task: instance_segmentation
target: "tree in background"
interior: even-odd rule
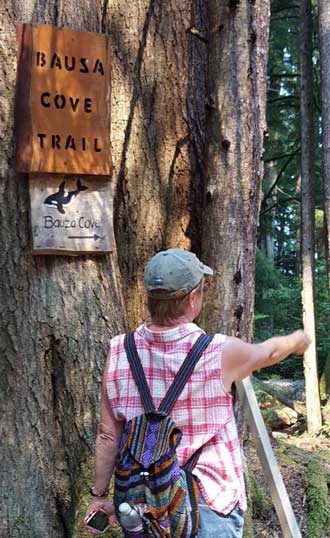
[[[318,0],[319,41],[321,73],[320,77],[322,124],[322,169],[323,191],[324,229],[325,256],[326,260],[328,289],[328,296],[330,302],[330,3],[326,0]],[[328,350],[322,381],[322,397],[327,397],[330,403],[330,354]]]
[[[92,3],[85,0],[48,2],[8,0],[0,5],[4,31],[1,36],[1,117],[2,127],[0,208],[2,217],[2,276],[0,280],[2,369],[0,405],[2,420],[1,520],[8,536],[63,538],[71,535],[79,493],[78,482],[82,464],[90,454],[94,443],[100,380],[109,339],[114,335],[136,325],[144,316],[142,273],[145,261],[158,250],[170,246],[191,247],[201,255],[203,223],[203,253],[217,270],[215,299],[217,308],[212,317],[206,312],[207,326],[250,338],[253,301],[255,234],[261,173],[262,132],[264,124],[264,67],[267,48],[268,3],[244,0],[219,7],[211,1],[208,15],[206,2],[139,0],[127,4],[126,0]],[[112,140],[114,163],[115,249],[112,255],[97,257],[32,257],[29,230],[27,177],[14,172],[13,108],[15,89],[16,44],[15,22],[32,22],[109,33],[112,45]],[[205,152],[207,143],[208,179],[204,188]],[[210,79],[207,83],[208,51],[211,63]],[[222,288],[221,275],[229,284],[228,292]],[[216,58],[221,62],[221,78],[216,71]],[[222,163],[222,175],[215,170],[216,162]],[[212,210],[213,218],[202,222]],[[206,121],[210,122],[206,141]],[[216,241],[223,228],[222,241]],[[231,253],[226,242],[234,246]]]
[[[315,250],[314,239],[315,202],[314,197],[314,136],[313,113],[313,77],[312,28],[313,22],[311,0],[301,0],[300,9],[300,39],[301,79],[300,113],[301,151],[301,255],[303,326],[311,340],[311,344],[305,352],[304,357],[305,391],[306,395],[307,427],[309,433],[314,434],[318,433],[322,424],[317,366],[315,320],[314,283]]]
[[[327,263],[327,267],[329,294],[330,298],[330,4],[325,0],[318,0],[319,14],[319,39],[320,53],[321,75],[320,79],[321,93],[322,127],[322,167],[323,185],[324,207],[325,247],[325,251]]]
[[[268,72],[267,105],[267,119],[269,130],[269,135],[266,140],[265,162],[267,167],[271,164],[276,172],[276,177],[272,184],[266,176],[263,187],[264,193],[261,209],[259,236],[259,250],[257,258],[256,299],[256,338],[260,340],[270,336],[272,332],[282,334],[302,323],[300,284],[300,214],[301,192],[300,169],[300,115],[299,104],[300,98],[299,23],[299,5],[285,0],[272,0],[271,7],[270,42]],[[315,186],[314,191],[316,208],[315,213],[315,301],[317,321],[317,336],[316,341],[320,376],[324,371],[330,345],[329,328],[330,305],[326,292],[326,281],[323,216],[323,206],[320,145],[321,141],[320,116],[318,91],[320,78],[319,71],[319,57],[316,24],[313,28],[313,72],[315,112],[314,117],[314,143],[315,149],[314,164]],[[265,376],[274,373],[293,378],[303,378],[302,362],[293,357],[261,374]],[[274,224],[272,232],[274,239],[274,263],[270,264],[263,247],[264,237],[270,228],[272,220]],[[316,22],[316,12],[314,2],[313,9]]]

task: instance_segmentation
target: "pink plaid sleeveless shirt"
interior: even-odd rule
[[[193,473],[196,477],[202,495],[211,508],[226,515],[238,504],[242,510],[246,510],[246,500],[241,453],[232,404],[232,397],[224,388],[221,379],[221,353],[226,337],[217,333],[200,360],[172,411],[171,416],[183,434],[177,453],[180,465],[184,465],[191,455],[200,447],[204,447]],[[186,323],[169,330],[156,332],[151,331],[145,323],[135,331],[135,341],[154,403],[157,408],[189,350],[203,331],[194,323]],[[130,370],[124,347],[124,334],[111,339],[109,367],[106,376],[107,393],[115,419],[127,421],[144,412],[139,393]]]

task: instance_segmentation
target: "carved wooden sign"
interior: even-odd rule
[[[45,172],[73,174],[111,175],[111,162],[109,137],[110,123],[110,51],[108,38],[101,34],[61,29],[46,25],[22,24],[17,27],[18,59],[18,73],[16,97],[16,109],[17,169],[22,172]]]
[[[71,176],[31,174],[30,181],[31,219],[34,254],[67,254],[94,253],[105,253],[112,251],[112,201],[111,182],[105,178],[96,178],[89,176]]]

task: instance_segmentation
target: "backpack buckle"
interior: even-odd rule
[[[142,478],[145,480],[148,480],[148,478],[150,474],[150,473],[146,471],[142,471],[139,473],[141,477]]]

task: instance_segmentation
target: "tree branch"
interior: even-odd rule
[[[266,163],[283,159],[284,158],[288,158],[296,155],[299,150],[300,152],[300,147],[294,151],[294,153],[291,152],[289,153],[277,155],[275,156],[264,160],[264,163]]]
[[[272,10],[272,15],[275,14],[277,14],[281,12],[286,11],[293,9],[299,9],[299,5],[288,5],[277,9],[278,10]]]
[[[271,98],[267,100],[267,104],[271,104],[280,101],[284,101],[293,100],[291,99],[298,101],[298,97],[294,95],[289,95],[291,96],[284,96]]]
[[[302,75],[298,72],[296,73],[272,73],[268,75],[270,79],[271,78],[294,78],[299,77]]]
[[[264,197],[263,200],[263,204],[265,201],[271,194],[275,188],[285,170],[290,163],[300,150],[300,146],[293,154],[291,154],[280,170],[274,182],[267,193]]]
[[[260,217],[262,216],[276,207],[290,201],[295,201],[300,204],[300,200],[296,197],[290,197],[285,199],[284,199],[277,202],[271,206],[264,210],[260,212]]]

